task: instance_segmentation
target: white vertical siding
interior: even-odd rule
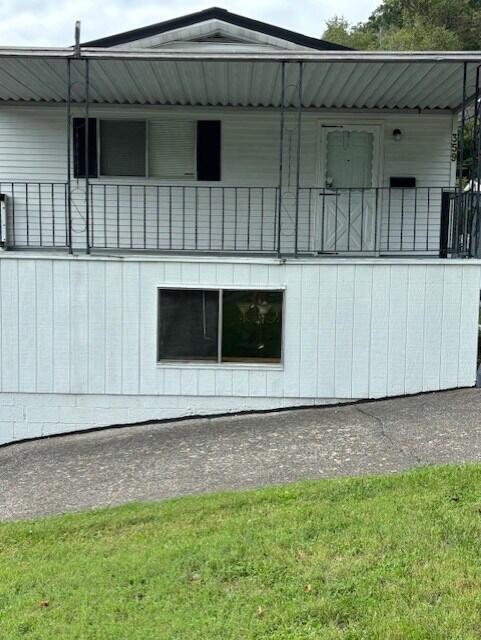
[[[20,325],[19,310],[19,263],[15,261],[8,261],[1,264],[0,282],[1,290],[1,344],[2,360],[1,365],[2,391],[20,391],[19,355],[19,343],[20,339],[19,330]]]
[[[454,386],[453,381],[456,385],[459,375],[459,371],[454,370],[453,364],[453,360],[459,362],[459,354],[462,338],[460,329],[461,327],[461,317],[463,313],[462,305],[463,271],[458,272],[445,269],[443,295],[445,301],[442,325],[442,342],[444,345],[441,355],[440,384],[444,387],[449,386]],[[468,304],[468,309],[472,308]],[[449,304],[445,303],[449,300]]]
[[[71,299],[70,274],[70,262],[53,261],[52,265],[54,274],[52,288],[50,295],[53,301],[53,312],[52,317],[54,349],[52,353],[52,366],[54,373],[53,393],[68,393],[71,386],[70,366],[71,362],[71,344],[72,340],[71,329],[71,318],[70,303]],[[1,266],[3,271],[3,263]]]
[[[53,357],[56,346],[54,339],[54,322],[53,289],[54,263],[51,261],[42,261],[37,264],[36,273],[36,298],[35,303],[37,311],[36,316],[36,324],[35,329],[37,342],[36,345],[36,369],[37,391],[42,393],[54,390],[54,374]]]
[[[280,262],[272,260],[157,259],[39,256],[11,253],[0,257],[0,442],[98,425],[185,415],[330,402],[379,397],[473,385],[475,380],[480,268],[479,262],[427,260],[329,260]],[[285,289],[282,365],[204,364],[156,364],[157,288],[163,285],[260,288],[277,287]]]
[[[18,390],[22,392],[34,392],[37,387],[37,326],[37,308],[36,283],[37,277],[35,264],[30,261],[19,262],[17,271],[18,281],[18,360],[23,364],[18,369]],[[35,290],[31,289],[34,284]]]
[[[319,261],[314,263],[236,262],[151,260],[84,258],[27,257],[10,255],[0,259],[0,278],[2,391],[31,393],[208,395],[343,399],[385,396],[466,385],[474,383],[479,285],[479,265],[466,262],[448,261],[397,262]],[[174,285],[261,288],[270,286],[285,288],[283,366],[209,365],[156,365],[157,289],[161,285]]]
[[[374,274],[373,269],[368,266],[357,265],[355,275],[353,297],[353,311],[352,344],[357,346],[353,350],[353,357],[351,373],[351,392],[353,397],[367,397],[369,393],[369,386],[371,370],[371,358],[370,339],[372,331],[372,311],[373,278]]]
[[[419,304],[419,300],[425,300],[426,290],[426,277],[428,269],[425,265],[420,265],[419,267],[410,269],[408,275],[407,305],[406,324],[406,353],[405,370],[405,382],[404,389],[405,393],[414,393],[423,387],[423,362],[424,342],[426,319],[425,304]]]
[[[87,393],[89,386],[88,373],[89,375],[88,352],[85,346],[88,342],[88,280],[87,276],[88,262],[70,262],[69,295],[70,321],[70,383],[73,388],[78,389],[78,393]]]
[[[479,318],[479,299],[471,294],[472,289],[479,285],[479,274],[474,270],[463,271],[462,278],[461,300],[460,307],[458,367],[458,382],[459,386],[470,386],[470,372],[477,367],[477,350],[472,349],[465,338],[472,330],[473,317]]]
[[[354,319],[354,288],[356,265],[346,264],[338,268],[338,274],[336,292],[336,304],[335,327],[336,336],[335,343],[334,372],[332,372],[334,379],[334,397],[352,397],[352,366],[354,345],[353,341]]]
[[[335,397],[335,380],[332,374],[335,369],[335,365],[337,338],[337,326],[336,322],[337,306],[337,295],[339,284],[339,268],[337,264],[325,264],[320,272],[320,279],[318,298],[318,331],[316,336],[317,350],[317,386],[319,394],[326,397]]]
[[[391,269],[389,296],[389,333],[387,363],[387,386],[389,395],[402,395],[404,391],[406,367],[406,360],[411,354],[407,353],[406,347],[407,329],[407,303],[409,267],[405,265],[398,265],[396,269]]]
[[[369,340],[370,364],[369,391],[372,397],[382,397],[388,395],[389,348],[391,311],[390,306],[390,294],[392,283],[392,270],[389,265],[383,264],[372,271],[371,307],[370,311],[371,329]]]
[[[109,262],[105,265],[106,273],[105,305],[106,313],[104,336],[106,348],[104,363],[98,361],[99,366],[104,365],[106,378],[105,391],[110,394],[123,393],[122,358],[124,349],[123,338],[123,331],[124,317],[128,309],[129,317],[137,310],[130,305],[130,301],[122,296],[123,280],[123,266],[122,261]],[[127,306],[127,310],[122,305],[123,300]],[[137,367],[138,363],[133,362],[133,366]]]
[[[88,297],[87,306],[89,331],[88,334],[87,351],[89,353],[95,350],[99,353],[98,360],[104,364],[98,367],[98,363],[89,358],[88,363],[88,393],[105,393],[106,385],[106,338],[105,334],[106,320],[106,264],[96,267],[88,262]]]
[[[424,322],[424,343],[425,347],[423,353],[423,391],[428,391],[440,388],[441,381],[440,377],[441,367],[443,336],[442,326],[445,309],[445,304],[449,304],[449,300],[445,300],[444,283],[444,268],[436,270],[428,269],[426,276],[426,288],[424,302],[425,314],[429,313],[429,322]]]

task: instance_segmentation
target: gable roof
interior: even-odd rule
[[[82,46],[95,47],[116,47],[155,36],[161,34],[211,20],[215,20],[283,40],[299,46],[317,50],[350,50],[347,47],[323,40],[310,37],[302,34],[236,14],[219,7],[213,7],[208,9],[158,23],[83,43]]]

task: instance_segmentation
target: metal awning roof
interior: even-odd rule
[[[67,99],[67,59],[72,60],[72,102],[84,102],[84,80],[85,60],[89,60],[90,76],[90,101],[94,103],[125,104],[162,104],[278,107],[280,103],[280,71],[282,62],[286,62],[287,106],[296,106],[297,100],[298,62],[305,62],[302,101],[304,107],[353,108],[459,109],[462,101],[464,64],[467,63],[467,97],[474,93],[476,67],[481,64],[481,52],[416,52],[302,51],[251,53],[205,53],[201,55],[179,50],[82,48],[80,59],[74,56],[73,48],[50,49],[0,48],[0,101],[11,101],[61,103]]]

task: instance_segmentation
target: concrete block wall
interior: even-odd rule
[[[0,445],[19,440],[29,439],[105,426],[134,423],[155,420],[163,420],[194,415],[206,415],[227,413],[248,410],[265,410],[296,406],[330,404],[337,402],[333,399],[305,398],[298,399],[215,397],[200,397],[112,395],[38,394],[18,393],[0,393]]]

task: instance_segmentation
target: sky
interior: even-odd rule
[[[245,0],[241,2],[230,0],[169,0],[162,2],[158,0],[0,0],[0,44],[20,46],[69,46],[74,40],[74,21],[81,20],[81,40],[86,41],[151,24],[197,11],[213,6],[220,6],[230,11],[319,38],[324,30],[326,20],[336,15],[345,17],[351,22],[363,21],[382,0],[300,0],[296,3],[291,0]]]

